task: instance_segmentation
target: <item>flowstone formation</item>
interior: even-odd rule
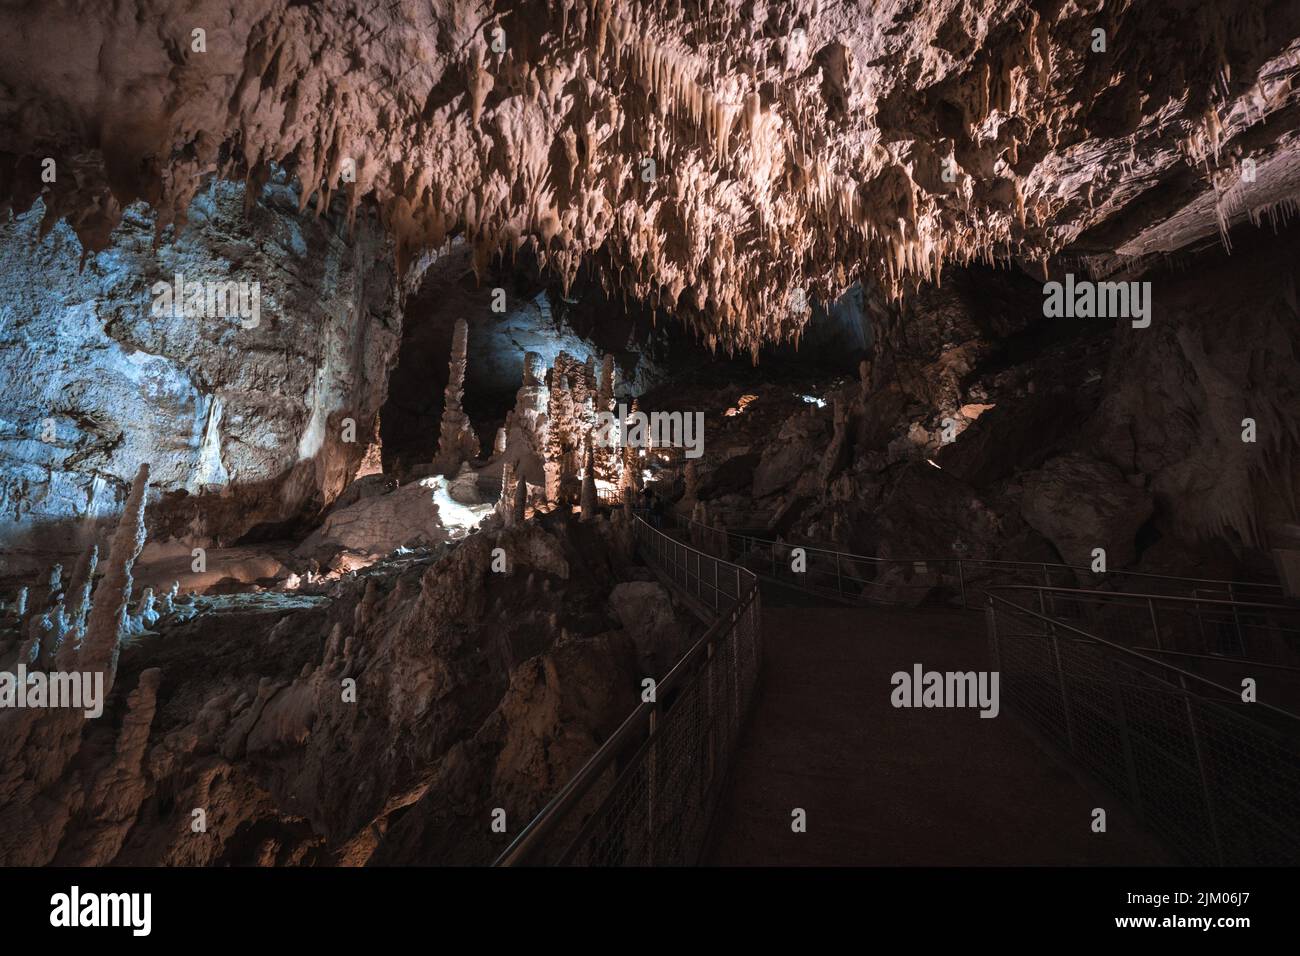
[[[566,288],[586,264],[609,289],[682,315],[709,347],[756,352],[764,342],[798,339],[815,300],[829,302],[857,279],[873,281],[894,297],[951,264],[993,257],[1039,269],[1056,254],[1105,273],[1136,257],[1177,249],[1293,202],[1298,171],[1294,112],[1300,96],[1300,6],[1271,0],[1189,5],[1181,1],[1035,4],[1024,0],[925,0],[917,3],[725,2],[702,4],[628,0],[501,0],[485,7],[401,0],[368,10],[343,0],[304,4],[226,2],[181,11],[162,0],[128,0],[111,15],[89,3],[6,5],[0,13],[0,81],[13,92],[0,107],[0,198],[20,212],[42,196],[51,222],[66,218],[89,255],[110,247],[114,227],[137,198],[157,211],[157,230],[181,224],[210,174],[262,186],[277,165],[297,171],[300,208],[328,209],[336,196],[350,225],[378,217],[392,238],[397,269],[402,275],[454,236],[471,245],[477,272],[525,245]]]

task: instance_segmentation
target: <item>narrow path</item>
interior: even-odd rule
[[[1081,784],[1004,709],[996,719],[980,718],[977,709],[895,709],[891,704],[891,675],[920,663],[929,671],[988,670],[989,656],[982,615],[959,611],[784,607],[767,605],[763,608],[765,660],[756,709],[737,756],[730,792],[723,797],[706,863],[718,865],[862,865],[1159,864],[1175,862],[1110,795]],[[1107,810],[1107,833],[1091,832],[1093,807]],[[797,807],[807,811],[807,832],[793,833],[791,812]]]

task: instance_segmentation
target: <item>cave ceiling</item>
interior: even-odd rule
[[[66,218],[89,255],[106,247],[125,207],[141,199],[158,211],[158,229],[183,225],[191,198],[214,176],[262,184],[279,165],[297,176],[304,208],[380,219],[401,271],[456,236],[471,245],[479,272],[526,246],[562,284],[588,269],[611,289],[677,313],[710,347],[755,352],[765,342],[798,339],[814,300],[829,301],[858,279],[872,281],[892,296],[937,277],[943,263],[995,258],[1038,273],[1059,262],[1108,268],[1218,238],[1236,219],[1289,212],[1300,181],[1300,3],[1289,2],[1022,2],[1018,0],[886,0],[882,2],[418,2],[92,0],[0,6],[0,201],[16,212],[43,201],[48,223]]]

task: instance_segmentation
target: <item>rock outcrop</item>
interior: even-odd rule
[[[470,537],[439,555],[394,556],[357,575],[288,591],[185,598],[161,612],[151,631],[123,646],[119,626],[130,592],[130,564],[143,542],[143,476],[117,534],[74,667],[105,668],[112,689],[102,719],[59,710],[0,710],[0,863],[199,865],[488,863],[635,707],[640,680],[674,660],[697,626],[678,616],[664,591],[626,622],[606,600],[630,562],[627,537],[606,520],[546,527],[537,522]],[[496,812],[505,812],[505,832],[492,828]]]
[[[175,538],[206,546],[233,542],[252,530],[313,516],[343,490],[359,466],[384,397],[386,376],[398,342],[400,294],[381,232],[359,222],[350,236],[339,221],[299,217],[296,194],[279,180],[252,192],[237,184],[217,183],[192,199],[188,229],[176,236],[167,230],[154,248],[160,222],[141,205],[129,206],[112,236],[112,250],[87,258],[72,231],[39,208],[0,226],[0,407],[0,542],[5,574],[27,574],[60,558],[69,564],[114,522],[139,463],[151,461],[155,542]],[[178,294],[228,280],[258,284],[259,312],[255,326],[250,318],[155,307],[155,290]]]
[[[158,683],[157,670],[143,673],[128,702],[122,729],[104,771],[90,778],[71,769],[81,757],[86,736],[91,733],[117,680],[122,643],[127,634],[127,612],[133,588],[132,569],[145,543],[145,502],[150,468],[143,464],[137,473],[111,544],[106,573],[96,587],[85,628],[68,634],[55,651],[43,655],[40,646],[22,645],[15,659],[5,661],[6,694],[15,694],[18,665],[71,675],[82,686],[80,706],[70,706],[70,700],[48,700],[38,707],[20,707],[10,698],[0,709],[0,865],[31,865],[52,862],[66,830],[90,816],[97,846],[120,847],[121,802],[139,798],[140,752],[151,722]],[[74,863],[105,863],[104,857],[77,853]]]

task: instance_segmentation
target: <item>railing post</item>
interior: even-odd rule
[[[708,736],[708,748],[706,774],[702,783],[711,786],[715,771],[716,761],[717,743],[715,738],[717,722],[716,718],[717,708],[714,687],[716,677],[714,665],[714,644],[710,643],[707,648],[704,674],[706,709],[706,717],[710,730]],[[701,785],[701,800],[709,787]]]
[[[1115,658],[1107,656],[1111,680],[1113,701],[1119,725],[1126,769],[1130,792],[1129,798],[1140,824],[1144,822],[1145,815],[1130,733],[1124,701],[1118,662]]]
[[[730,646],[730,652],[732,667],[732,719],[728,742],[730,747],[739,736],[740,716],[740,646],[739,627],[732,625],[725,639]]]
[[[985,609],[987,628],[990,639],[992,662],[995,671],[1001,672],[1000,652],[995,605],[991,596]]]
[[[1157,650],[1162,650],[1160,630],[1157,613],[1154,602],[1154,598],[1148,597],[1147,601],[1153,632],[1155,643]]]
[[[1049,621],[1049,631],[1057,677],[1059,684],[1068,748],[1072,756],[1075,754],[1072,720],[1070,709],[1069,697],[1059,647],[1059,639],[1056,633],[1054,623]]]
[[[1239,609],[1237,606],[1232,582],[1228,582],[1228,599],[1233,602],[1233,615],[1234,627],[1236,631],[1238,640],[1238,646],[1243,657],[1248,656],[1239,616]],[[1198,607],[1198,617],[1200,616]]]
[[[1210,789],[1194,713],[1185,675],[1179,672],[1179,683],[1182,690],[1191,741],[1194,753],[1206,811],[1214,847],[1216,863],[1221,866],[1225,865],[1223,849],[1218,828],[1213,798]]]
[[[650,743],[648,755],[647,782],[647,866],[653,866],[655,858],[655,843],[657,830],[655,820],[657,803],[658,765],[658,743],[657,730],[659,707],[657,697],[650,713],[649,725]]]
[[[958,557],[957,566],[961,597],[961,601],[963,609],[969,609],[967,601],[966,591],[964,577],[963,560]]]
[[[837,593],[842,599],[844,595],[842,584],[840,561],[840,554],[837,550],[835,553],[834,551],[835,557],[837,588]]]

